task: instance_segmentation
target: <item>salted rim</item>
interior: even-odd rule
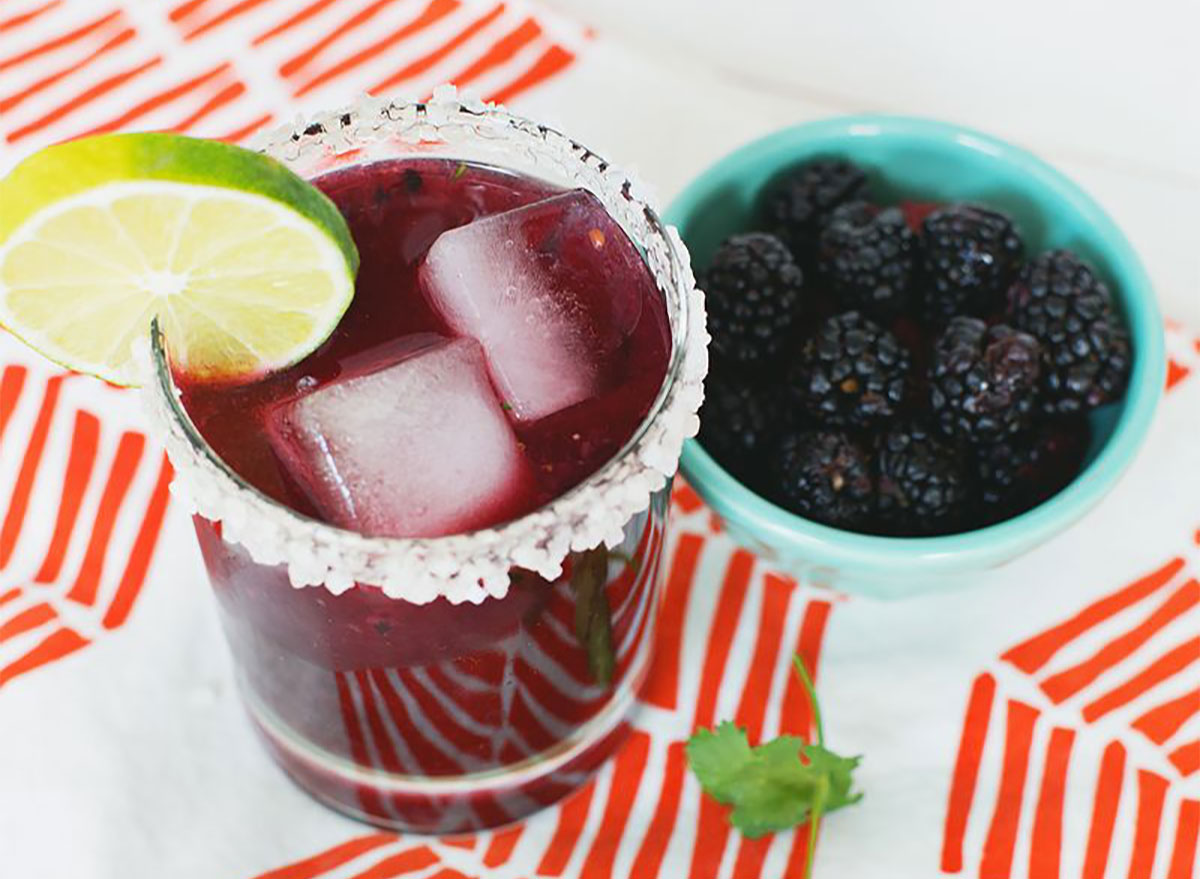
[[[259,140],[258,148],[292,166],[309,165],[314,172],[343,153],[363,153],[369,162],[371,148],[394,144],[446,146],[471,144],[518,157],[525,168],[540,168],[593,193],[639,247],[665,299],[672,331],[673,353],[665,381],[647,418],[618,454],[584,482],[534,512],[500,526],[448,537],[415,539],[368,537],[303,516],[265,496],[234,473],[207,445],[187,415],[171,377],[161,334],[156,324],[139,358],[147,374],[143,394],[152,428],[162,439],[176,474],[171,489],[194,513],[221,523],[224,540],[242,545],[256,563],[272,566],[286,564],[293,587],[321,585],[337,596],[358,582],[378,585],[387,596],[423,605],[441,596],[456,604],[506,595],[511,567],[525,568],[551,581],[561,575],[567,553],[622,543],[624,526],[676,472],[684,440],[697,434],[708,358],[703,295],[696,287],[687,251],[675,228],[665,225],[647,203],[638,180],[559,132],[443,86],[426,103],[364,97],[354,104],[276,129]]]

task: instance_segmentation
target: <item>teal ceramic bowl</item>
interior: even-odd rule
[[[733,537],[775,565],[799,577],[852,593],[895,599],[968,584],[982,572],[1017,557],[1074,524],[1108,492],[1131,463],[1144,440],[1164,385],[1165,363],[1162,322],[1149,280],[1129,242],[1105,211],[1072,181],[1032,154],[987,135],[948,124],[915,118],[871,115],[829,119],[788,128],[748,144],[717,162],[692,182],[670,206],[666,219],[679,227],[698,271],[707,265],[716,246],[729,234],[753,228],[753,200],[765,181],[787,166],[817,156],[845,156],[867,169],[875,197],[884,203],[909,198],[925,201],[975,201],[1007,211],[1018,224],[1030,254],[1057,247],[1071,248],[1090,261],[1113,289],[1132,336],[1135,359],[1125,400],[1092,414],[1093,440],[1085,468],[1070,486],[1036,508],[1000,524],[955,535],[925,538],[888,538],[845,532],[801,518],[755,494],[727,473],[694,439],[685,446],[680,467],[686,478],[723,521]]]

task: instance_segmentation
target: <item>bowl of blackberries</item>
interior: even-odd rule
[[[1148,277],[1128,241],[1101,207],[1069,179],[1034,155],[987,135],[924,119],[864,115],[798,125],[751,143],[708,168],[675,201],[666,215],[687,242],[707,305],[711,363],[699,436],[683,451],[682,472],[735,538],[795,575],[850,591],[895,598],[968,583],[974,574],[1009,561],[1078,521],[1112,488],[1143,442],[1162,390],[1165,370],[1161,321]]]

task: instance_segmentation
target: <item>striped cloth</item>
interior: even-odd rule
[[[448,80],[504,103],[569,66],[587,38],[582,29],[518,0],[491,3],[486,0],[312,0],[186,0],[177,4],[128,0],[6,0],[0,6],[0,154],[7,162],[38,147],[83,134],[126,129],[170,130],[237,141],[275,120],[287,121],[303,110],[329,109],[362,92],[422,95]]]
[[[687,486],[677,484],[671,528],[659,555],[666,585],[655,662],[628,743],[590,785],[521,825],[468,838],[431,839],[374,832],[314,805],[285,781],[247,730],[187,519],[169,499],[170,467],[145,431],[132,394],[58,371],[0,335],[0,877],[263,879],[529,879],[533,877],[743,879],[799,877],[807,851],[804,831],[749,842],[727,828],[724,809],[704,798],[684,765],[683,742],[695,727],[733,718],[756,740],[786,732],[808,736],[812,717],[788,662],[798,652],[816,674],[832,746],[866,756],[859,777],[867,799],[822,826],[816,876],[1074,879],[1195,879],[1200,828],[1200,476],[1200,338],[1171,325],[1169,392],[1146,451],[1110,500],[1068,533],[963,592],[887,605],[832,595],[782,576],[732,543]],[[154,127],[239,140],[266,123],[342,103],[362,90],[422,94],[449,79],[506,102],[569,87],[598,41],[576,24],[528,3],[445,0],[0,0],[0,172],[39,146],[91,131]],[[388,711],[423,712],[424,722],[470,739],[472,705],[443,705],[435,678],[349,676],[340,686],[364,754],[403,762],[386,737]],[[645,618],[645,608],[630,607],[629,626]]]

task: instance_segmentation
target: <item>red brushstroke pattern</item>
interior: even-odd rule
[[[90,380],[45,372],[41,365],[0,364],[0,442],[24,450],[9,483],[0,483],[0,496],[6,499],[0,532],[0,688],[78,651],[127,620],[148,574],[167,512],[170,470],[161,454],[145,456],[145,435],[80,404],[95,401],[95,388],[83,385]]]
[[[1058,879],[1066,814],[1086,819],[1087,836],[1072,843],[1084,847],[1083,879],[1103,879],[1107,876],[1151,877],[1158,859],[1174,858],[1180,865],[1194,848],[1191,807],[1181,807],[1178,841],[1167,838],[1161,822],[1174,780],[1135,762],[1147,746],[1155,748],[1183,779],[1200,770],[1200,741],[1188,738],[1191,720],[1200,713],[1200,689],[1195,686],[1200,640],[1190,636],[1200,623],[1200,584],[1181,555],[1097,599],[1070,616],[1002,653],[1000,669],[978,677],[968,702],[945,816],[941,868],[944,873],[962,873],[976,862],[980,878],[1008,876],[1016,870],[1013,858],[1020,835],[1029,833],[1029,879]],[[1098,763],[1069,770],[1077,737],[1095,735],[1092,725],[1115,723],[1124,738],[1108,742]],[[1045,704],[1009,697],[1005,732],[991,729],[998,712],[991,710],[999,685],[1016,677],[1024,677],[1045,695]],[[1110,865],[1121,801],[1130,797],[1136,802],[1131,861],[1119,869]],[[1058,704],[1078,719],[1076,728],[1057,726],[1038,737],[1041,709]],[[1001,772],[997,789],[984,797],[975,796],[980,767],[986,762]],[[969,829],[986,820],[990,804],[990,824],[979,826],[983,842],[973,849],[967,843]],[[1080,779],[1066,785],[1068,771],[1080,772]],[[1089,791],[1087,799],[1071,790]]]
[[[18,145],[22,152],[88,133],[145,128],[195,133],[242,141],[275,118],[290,118],[297,108],[280,95],[299,97],[327,87],[334,105],[362,92],[428,94],[442,80],[473,86],[486,98],[509,103],[568,69],[589,37],[586,29],[563,22],[546,28],[543,11],[526,14],[522,5],[491,0],[426,0],[424,4],[385,0],[191,0],[133,11],[124,6],[131,0],[108,0],[96,8],[52,0],[0,17],[0,33],[5,35],[0,57],[0,159],[5,145]],[[271,77],[243,74],[251,65],[264,68]],[[161,26],[144,28],[147,15],[161,18]],[[193,45],[204,45],[204,53],[179,51]],[[208,67],[198,68],[192,58],[208,58]]]

